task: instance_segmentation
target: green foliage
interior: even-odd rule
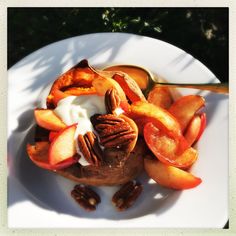
[[[163,40],[183,49],[201,61],[213,71],[220,80],[228,81],[228,8],[8,8],[8,65],[9,67],[26,55],[39,48],[53,42],[66,38],[89,33],[100,32],[125,32],[143,35]]]

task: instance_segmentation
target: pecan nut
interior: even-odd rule
[[[114,114],[113,113],[115,112],[116,108],[118,108],[120,105],[120,98],[118,94],[116,89],[110,88],[110,90],[109,88],[105,94],[105,104],[107,112],[108,113]]]
[[[131,142],[136,139],[136,134],[135,132],[130,125],[130,124],[120,117],[110,114],[106,114],[108,115],[101,115],[93,116],[91,120],[93,124],[95,129],[99,135],[101,145],[102,145],[106,148],[119,148],[129,144]]]
[[[96,135],[92,132],[88,131],[85,135],[78,135],[78,145],[81,152],[84,156],[87,161],[92,165],[98,166],[102,165],[103,161],[102,157],[103,155],[101,148],[99,145],[98,139]]]
[[[112,198],[112,202],[115,206],[118,211],[123,211],[131,207],[135,202],[140,195],[143,189],[142,185],[139,183],[135,181],[129,181],[124,185],[114,194]]]
[[[96,206],[101,202],[101,200],[99,196],[95,191],[88,187],[83,185],[76,185],[72,191],[71,190],[71,195],[78,204],[83,208],[88,211],[92,211],[96,210]]]

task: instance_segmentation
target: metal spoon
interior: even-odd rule
[[[167,87],[172,88],[190,88],[197,89],[206,90],[217,93],[228,94],[229,92],[229,88],[228,83],[211,83],[197,84],[169,83],[157,81],[160,79],[154,77],[154,75],[148,70],[142,67],[134,65],[127,65],[123,64],[125,65],[116,65],[104,68],[103,71],[119,71],[124,72],[131,76],[134,80],[136,76],[136,82],[140,79],[147,79],[148,84],[148,88],[144,89],[149,90],[155,85]]]

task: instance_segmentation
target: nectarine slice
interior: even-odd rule
[[[46,129],[54,131],[58,131],[66,127],[66,124],[52,111],[54,110],[46,109],[35,109],[34,112],[34,114],[37,124],[42,127]]]
[[[179,122],[182,132],[184,132],[190,121],[193,117],[196,112],[205,105],[205,100],[202,96],[196,95],[188,95],[180,98],[173,103],[169,109],[169,111]]]
[[[171,134],[175,137],[178,137],[182,135],[181,131],[180,126],[176,118],[166,110],[158,106],[156,106],[150,103],[139,101],[139,102],[132,103],[130,107],[130,111],[129,115],[135,120],[137,118],[141,118],[146,119],[147,117],[147,121],[151,121],[157,125],[157,127]]]
[[[179,168],[167,165],[157,160],[148,159],[144,159],[144,167],[146,172],[149,176],[149,177],[162,186],[169,188],[180,190],[193,188],[199,185],[202,181],[201,179],[197,177],[186,171],[179,169]]]
[[[57,165],[52,165],[49,163],[49,159],[48,152],[50,147],[50,143],[48,142],[37,142],[33,145],[27,144],[27,152],[29,157],[33,163],[40,167],[44,169],[53,170],[57,170],[65,168],[70,166],[78,161],[78,159],[76,156],[69,158],[62,162],[55,164]]]
[[[119,84],[124,91],[128,98],[129,98],[131,102],[142,101],[146,101],[146,99],[138,85],[135,80],[132,79],[132,78],[125,74],[115,73],[112,78],[119,83]]]
[[[206,114],[204,113],[200,114],[198,114],[194,115],[194,116],[187,127],[184,135],[185,137],[185,138],[191,146],[197,142],[201,136],[206,126]]]
[[[144,128],[144,138],[149,148],[158,159],[163,163],[177,167],[183,168],[187,168],[189,167],[197,160],[198,154],[196,150],[190,147],[185,150],[182,154],[178,155],[176,154],[178,149],[178,146],[175,140],[169,137],[161,131],[151,123],[147,123]]]
[[[59,133],[53,140],[50,146],[49,151],[49,163],[52,165],[54,165],[63,161],[74,156],[76,154],[76,150],[74,137],[77,125],[78,124],[74,124],[72,125],[67,127],[61,131]]]
[[[62,92],[71,87],[79,87],[88,88],[92,87],[92,80],[97,76],[94,71],[89,65],[87,60],[83,60],[63,74],[58,77],[54,82],[47,98],[47,107],[49,108],[53,108],[57,105],[58,101],[65,97],[70,95]]]
[[[171,94],[169,88],[165,87],[160,87],[162,86],[155,85],[148,94],[147,101],[150,103],[155,104],[153,105],[159,106],[165,109],[168,109],[171,105],[173,103],[173,99]]]

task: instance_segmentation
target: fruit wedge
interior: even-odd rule
[[[180,190],[193,188],[199,185],[202,181],[201,179],[195,176],[188,172],[175,167],[164,164],[161,162],[157,160],[148,159],[144,159],[144,166],[145,170],[149,176],[151,178],[156,182],[162,186],[169,188]]]
[[[206,126],[206,114],[204,113],[200,114],[198,114],[194,115],[194,116],[190,122],[187,128],[186,127],[185,135],[184,133],[185,138],[189,144],[190,145],[192,146],[193,145],[198,141],[202,134]]]
[[[66,124],[63,122],[61,120],[53,111],[54,110],[46,109],[38,109],[38,108],[34,110],[34,114],[37,124],[42,127],[46,129],[54,131],[58,131],[66,127]]]
[[[166,87],[161,87],[157,85],[155,85],[148,94],[148,99],[147,97],[148,102],[153,104],[157,106],[159,106],[165,109],[168,109],[171,105],[173,103],[173,99],[169,89]]]
[[[33,145],[27,144],[27,152],[30,159],[38,166],[44,169],[53,170],[57,170],[65,168],[70,166],[78,161],[78,158],[74,156],[74,157],[69,158],[62,162],[55,165],[51,165],[49,162],[49,158],[48,153],[50,147],[50,143],[48,142],[37,142]]]
[[[137,119],[142,118],[144,119],[147,118],[147,120],[151,121],[159,128],[172,136],[176,137],[177,138],[182,135],[181,131],[180,126],[176,118],[166,110],[158,106],[156,106],[150,103],[146,102],[139,101],[132,104],[131,103],[130,110],[130,114],[131,118]]]
[[[58,134],[53,140],[50,146],[49,151],[49,164],[54,165],[55,165],[69,158],[73,157],[76,153],[75,142],[74,137],[77,125],[78,124],[74,124],[72,125],[67,127],[58,133]]]
[[[188,168],[197,160],[198,154],[196,150],[190,147],[185,150],[182,154],[178,155],[175,153],[177,153],[178,145],[175,140],[169,137],[164,133],[162,132],[156,127],[151,123],[147,123],[144,128],[144,138],[149,148],[152,152],[158,159],[160,161],[166,164],[182,168]]]
[[[112,77],[116,82],[120,83],[119,84],[122,88],[127,96],[130,100],[131,102],[142,101],[146,101],[146,99],[136,81],[132,79],[132,78],[125,74],[117,73]]]
[[[80,62],[75,66],[58,77],[54,82],[47,98],[47,107],[49,108],[53,108],[57,106],[58,101],[66,97],[70,95],[63,92],[66,90],[72,87],[77,87],[88,88],[92,87],[92,81],[96,75],[95,74],[95,73],[89,65],[87,60],[83,60]]]
[[[181,129],[182,132],[184,132],[186,128],[196,112],[205,105],[205,100],[202,96],[196,95],[188,95],[180,98],[173,103],[169,109],[169,111],[179,122]]]

